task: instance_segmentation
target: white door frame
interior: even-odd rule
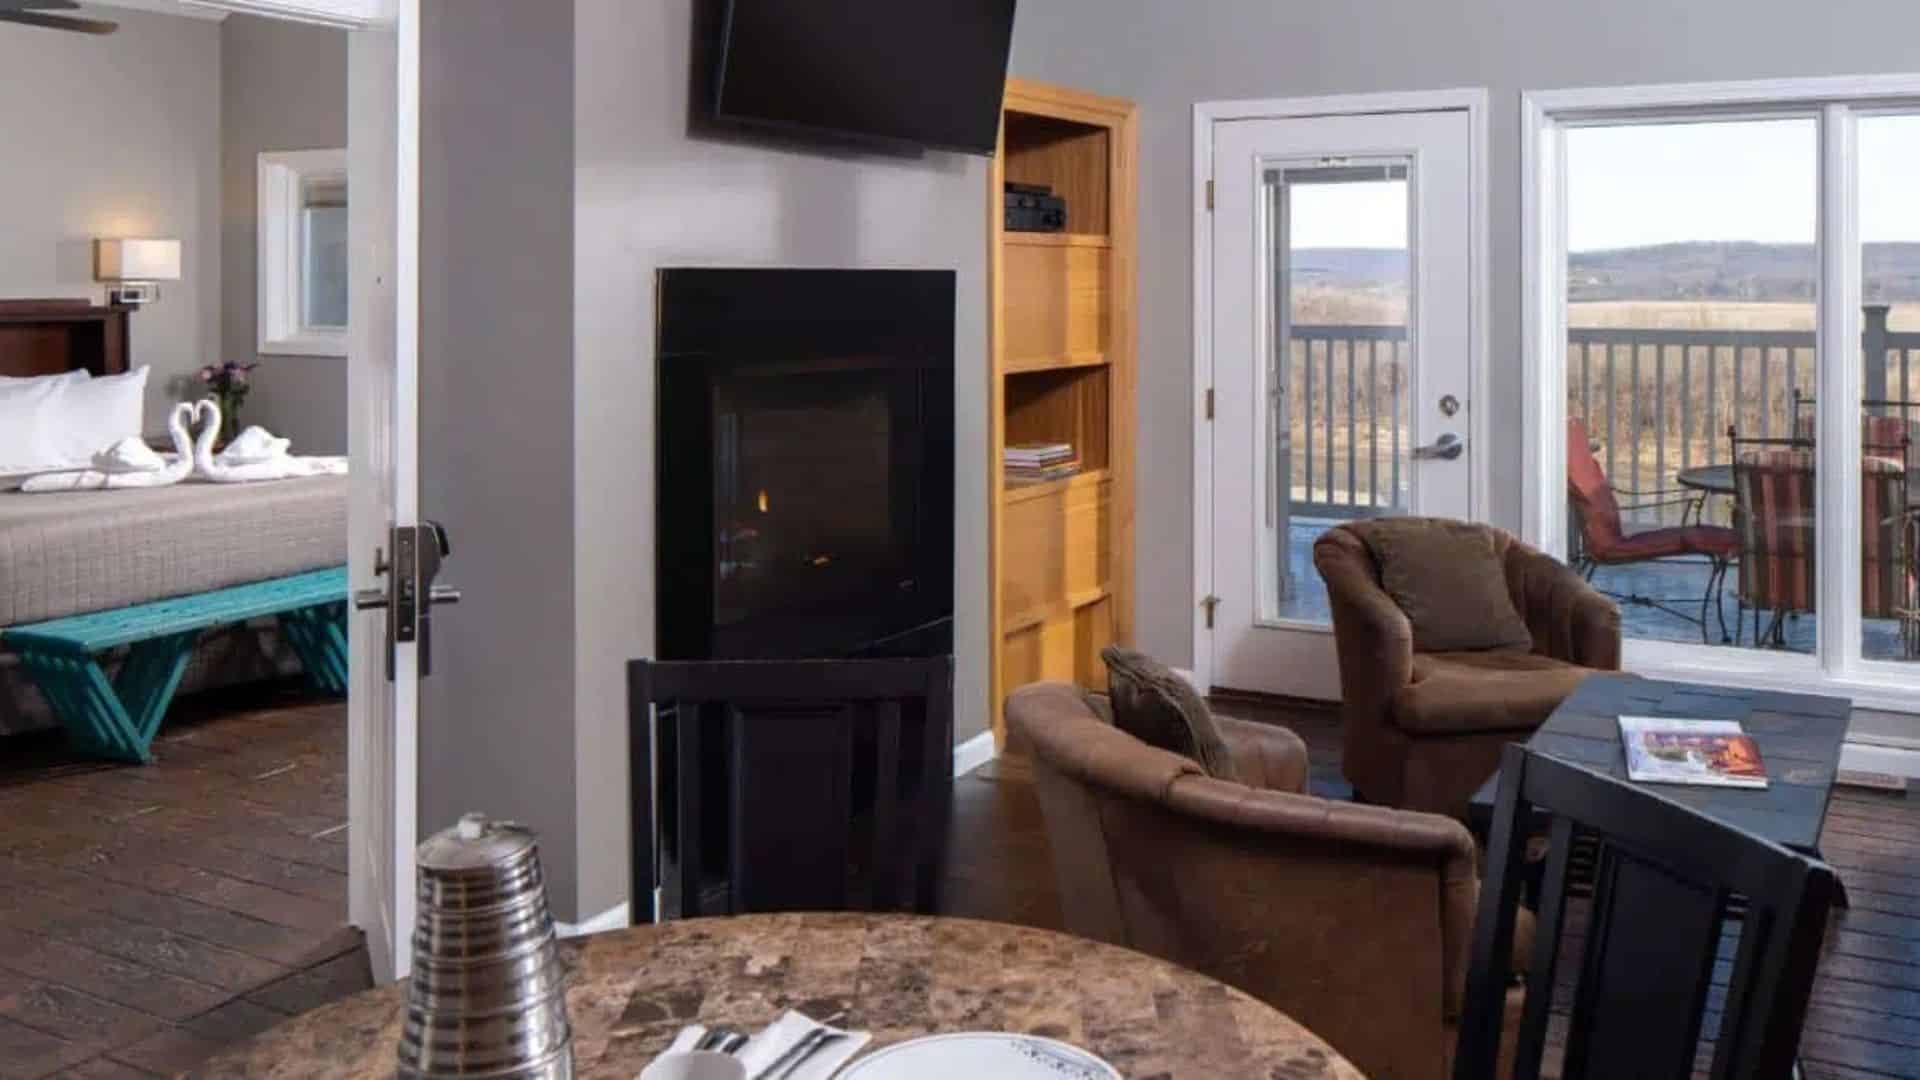
[[[1213,173],[1214,125],[1225,121],[1448,111],[1466,111],[1470,135],[1469,322],[1470,399],[1467,420],[1472,514],[1477,521],[1487,517],[1489,479],[1487,445],[1489,282],[1488,190],[1489,186],[1489,93],[1485,88],[1202,102],[1193,108],[1193,464],[1193,545],[1194,588],[1191,626],[1195,683],[1203,689],[1213,685],[1212,637],[1201,600],[1213,593],[1213,455],[1208,396],[1214,385],[1212,212],[1209,196]]]
[[[375,225],[392,231],[377,244],[355,243],[351,249],[350,278],[373,292],[382,317],[374,325],[350,327],[350,340],[366,352],[348,365],[391,373],[392,384],[374,389],[350,386],[349,399],[392,408],[386,416],[369,413],[354,422],[370,425],[369,437],[355,440],[353,503],[364,513],[374,470],[391,467],[393,483],[373,501],[384,502],[375,526],[418,520],[417,417],[418,385],[420,134],[420,0],[193,0],[202,7],[336,27],[349,32],[391,33],[395,38],[391,86],[349,85],[349,98],[364,92],[395,103],[390,145],[375,149],[349,135],[349,164],[394,170],[390,220]],[[396,649],[394,681],[389,685],[379,658],[384,637],[372,616],[351,613],[349,721],[349,922],[365,931],[376,980],[406,976],[411,958],[406,945],[413,923],[413,859],[417,828],[417,657],[414,645]],[[373,583],[369,552],[353,552],[353,585]],[[389,728],[375,726],[375,696],[391,692]],[[363,860],[358,836],[378,838],[376,854]],[[367,523],[350,511],[349,534],[357,536]],[[386,78],[389,73],[355,70],[352,79]],[[369,446],[381,448],[386,460],[375,461]]]
[[[1851,108],[1920,108],[1920,75],[1880,75],[1580,88],[1527,92],[1522,95],[1523,369],[1523,538],[1560,558],[1566,553],[1565,484],[1565,297],[1564,130],[1582,123],[1723,116],[1729,118],[1787,113],[1819,116],[1821,189],[1817,241],[1824,279],[1852,283],[1819,296],[1818,337],[1821,355],[1844,355],[1860,347],[1859,266],[1846,256],[1857,233]],[[1920,713],[1920,668],[1908,664],[1857,659],[1860,627],[1858,589],[1861,553],[1857,543],[1831,542],[1857,534],[1859,489],[1845,455],[1820,454],[1817,468],[1820,487],[1839,496],[1822,499],[1816,555],[1823,568],[1818,625],[1820,655],[1811,657],[1715,646],[1628,641],[1622,654],[1628,668],[1645,674],[1723,685],[1841,694],[1868,708]],[[1859,412],[1846,404],[1861,397],[1860,365],[1819,366],[1817,429],[1838,434],[1828,445],[1855,445],[1859,438]],[[1911,745],[1909,769],[1920,769],[1920,736]],[[1842,766],[1861,759],[1865,749],[1850,745]]]

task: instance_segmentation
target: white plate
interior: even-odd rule
[[[998,1080],[1122,1080],[1117,1070],[1093,1055],[1068,1044],[1041,1037],[1003,1033],[981,1032],[929,1036],[890,1046],[853,1063],[839,1074],[839,1080],[975,1080],[988,1076]]]

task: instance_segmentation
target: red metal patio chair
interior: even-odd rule
[[[1594,454],[1585,422],[1570,417],[1567,424],[1567,476],[1570,503],[1578,518],[1578,544],[1570,563],[1590,580],[1599,567],[1628,565],[1680,558],[1705,558],[1709,569],[1697,617],[1672,605],[1693,602],[1691,597],[1674,598],[1607,593],[1619,602],[1651,608],[1700,626],[1703,643],[1709,641],[1709,609],[1718,615],[1723,642],[1733,640],[1718,601],[1728,568],[1740,545],[1733,529],[1702,524],[1670,526],[1628,533],[1623,524],[1622,511],[1677,505],[1694,507],[1693,519],[1699,522],[1698,501],[1705,496],[1677,488],[1642,491],[1614,487]],[[1621,504],[1620,494],[1639,501]]]

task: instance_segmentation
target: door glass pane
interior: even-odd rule
[[[305,328],[340,329],[347,326],[349,256],[347,242],[348,211],[346,185],[341,180],[310,180],[303,185],[301,213],[302,324]]]
[[[1621,605],[1625,637],[1812,652],[1815,642],[1815,433],[1818,133],[1814,118],[1584,126],[1566,132],[1568,476],[1569,557]]]
[[[1404,512],[1410,501],[1408,398],[1411,381],[1410,309],[1412,288],[1410,158],[1335,158],[1272,168],[1265,174],[1270,272],[1267,405],[1263,439],[1267,449],[1266,533],[1274,547],[1263,562],[1272,572],[1262,585],[1264,618],[1328,624],[1326,588],[1312,566],[1312,544],[1322,532],[1343,520]]]
[[[1920,173],[1920,115],[1872,115],[1858,120],[1859,227],[1863,250],[1863,518],[1876,522],[1873,529],[1862,528],[1862,653],[1866,658],[1910,661],[1920,657],[1912,614],[1915,608],[1913,576],[1917,534],[1908,514],[1920,473],[1912,444],[1920,427],[1920,312],[1920,199],[1915,199],[1914,180]]]

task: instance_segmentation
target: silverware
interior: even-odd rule
[[[710,1050],[725,1054],[734,1054],[747,1043],[748,1036],[734,1029],[723,1027],[715,1027],[707,1031],[696,1043],[695,1050]]]
[[[849,1037],[846,1033],[829,1031],[823,1028],[814,1033],[817,1037],[811,1047],[806,1050],[779,1075],[779,1080],[783,1080],[794,1075],[810,1059],[839,1041]]]
[[[825,1026],[816,1026],[772,1062],[756,1076],[753,1080],[786,1080],[819,1051],[839,1040],[847,1037],[845,1033],[833,1031]]]

